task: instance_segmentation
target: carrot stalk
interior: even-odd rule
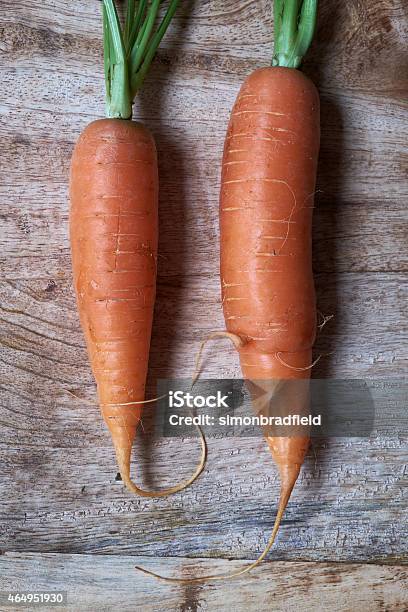
[[[160,6],[160,0],[152,0],[150,10],[147,14],[144,25],[143,30],[143,34],[139,43],[133,47],[130,57],[132,64],[136,67],[140,67],[146,49],[149,42],[150,38]]]
[[[128,0],[127,4],[127,8],[125,24],[123,35],[125,46],[129,45],[130,38],[131,36],[133,23],[135,22],[135,11],[136,9],[135,0]]]
[[[104,0],[103,6],[104,24],[104,37],[105,58],[108,54],[108,63],[105,62],[105,75],[107,94],[106,107],[107,105],[107,116],[111,117],[127,119],[131,117],[132,111],[132,102],[130,94],[128,74],[128,67],[126,59],[126,53],[122,34],[116,9],[113,0]]]
[[[179,0],[172,0],[158,29],[152,37],[149,47],[144,57],[143,62],[137,72],[132,75],[131,86],[132,92],[137,92],[141,86],[145,78],[160,42],[165,34],[169,25],[172,20],[178,6]]]
[[[300,3],[299,0],[275,0],[274,7],[274,21],[275,39],[273,65],[276,66],[298,68],[313,39],[316,22],[318,0],[304,0]]]

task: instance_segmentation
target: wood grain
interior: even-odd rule
[[[222,610],[231,609],[237,612],[249,610],[283,612],[302,610],[349,612],[363,606],[373,612],[385,611],[404,612],[407,604],[406,592],[408,575],[405,567],[361,564],[265,563],[259,570],[256,578],[243,577],[227,583],[179,585],[157,582],[135,571],[136,564],[174,576],[190,577],[210,572],[223,573],[241,569],[246,562],[197,559],[193,561],[183,558],[152,561],[149,557],[33,554],[6,553],[0,560],[0,589],[5,590],[43,589],[67,592],[68,610],[107,611],[118,608],[125,611],[142,610],[146,612],[176,611],[184,612]]]
[[[66,395],[65,388],[92,402],[94,387],[75,308],[69,259],[67,185],[70,156],[76,138],[88,122],[104,113],[100,5],[96,0],[73,3],[63,0],[3,0],[0,21],[0,74],[5,95],[1,101],[0,261],[1,281],[0,420],[3,431],[0,447],[0,545],[3,550],[227,557],[252,559],[261,549],[271,528],[278,491],[277,475],[262,440],[211,440],[209,467],[193,489],[167,500],[149,501],[132,498],[115,479],[113,450],[97,409]],[[320,87],[322,106],[322,140],[314,225],[314,259],[320,311],[336,315],[320,334],[315,352],[325,354],[314,374],[323,377],[375,378],[405,376],[407,369],[407,161],[406,138],[408,77],[406,56],[408,11],[405,0],[357,0],[346,4],[330,0],[321,3],[317,36],[304,67]],[[135,115],[151,128],[157,139],[161,174],[159,282],[151,356],[149,392],[153,393],[157,376],[189,376],[199,340],[211,329],[223,327],[218,282],[218,199],[220,158],[229,113],[243,78],[253,69],[270,62],[272,37],[270,1],[210,0],[184,3],[135,106]],[[319,441],[308,457],[271,558],[337,561],[406,561],[407,443],[399,436]],[[195,440],[150,442],[148,433],[137,442],[136,478],[147,486],[162,485],[191,470],[199,449]],[[373,609],[399,609],[385,569],[353,566],[344,581],[358,602],[372,602]],[[221,342],[208,348],[205,364],[206,377],[239,376],[237,356]],[[323,577],[307,589],[327,594],[327,604],[340,606],[338,586]],[[276,587],[263,579],[260,609],[266,609]],[[35,567],[36,557],[6,557],[20,567]],[[98,558],[101,580],[114,566]],[[208,610],[217,605],[217,591],[209,591]],[[77,556],[60,561],[74,572]],[[169,571],[179,571],[178,561],[167,560]],[[168,604],[180,605],[178,590]],[[253,587],[241,581],[247,598]],[[89,604],[101,608],[98,595]],[[229,590],[235,610],[234,588]]]
[[[115,478],[116,468],[108,437],[101,425],[94,424],[88,437],[80,428],[87,429],[79,409],[69,409],[70,420],[66,421],[67,408],[51,407],[47,409],[48,418],[59,423],[58,439],[65,433],[66,439],[57,447],[38,446],[38,435],[32,438],[29,431],[20,430],[21,443],[1,448],[0,476],[4,492],[0,516],[0,547],[4,550],[80,553],[137,554],[153,556],[203,556],[227,558],[254,558],[264,547],[273,523],[279,489],[277,474],[262,438],[236,439],[232,448],[230,439],[211,439],[209,443],[210,456],[205,472],[195,486],[173,497],[160,500],[146,500],[130,496]],[[298,484],[291,500],[270,559],[341,561],[407,561],[406,550],[408,531],[406,520],[407,457],[404,439],[347,440],[329,439],[315,442],[308,456]],[[151,437],[140,436],[135,447],[134,471],[137,480],[147,487],[165,486],[189,474],[198,458],[199,446],[196,440],[167,439],[153,442]],[[52,438],[57,425],[51,425],[48,437]],[[42,416],[43,430],[49,422]],[[92,443],[92,439],[103,440],[103,444]],[[81,411],[93,410],[86,405]]]

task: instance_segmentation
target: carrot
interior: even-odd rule
[[[312,40],[316,20],[317,0],[274,0],[275,50],[273,66],[256,70],[243,83],[232,112],[225,141],[222,168],[220,205],[221,267],[222,302],[227,332],[220,333],[232,340],[238,351],[244,378],[259,387],[271,390],[278,382],[309,378],[312,365],[312,351],[316,330],[316,309],[311,257],[311,229],[320,133],[319,126],[319,96],[313,83],[297,69]],[[272,545],[309,445],[309,435],[282,437],[267,433],[267,444],[280,473],[281,487],[277,515],[271,536],[265,549],[256,561],[238,572],[228,575],[205,576],[191,579],[196,582],[238,576],[254,568],[265,558]],[[308,385],[294,383],[303,403],[308,395]],[[170,581],[185,581],[177,578]]]
[[[111,433],[122,480],[129,490],[145,497],[159,497],[178,491],[192,482],[202,470],[205,458],[205,444],[202,437],[203,456],[195,472],[188,481],[162,491],[144,491],[135,485],[129,476],[131,451],[145,401],[145,392],[156,285],[156,270],[158,235],[158,173],[156,147],[152,135],[142,124],[131,121],[133,98],[140,89],[157,48],[177,8],[178,0],[171,0],[158,29],[154,32],[154,24],[160,8],[160,0],[134,2],[129,0],[125,26],[122,32],[113,0],[103,0],[105,76],[107,99],[107,119],[98,120],[88,125],[79,138],[72,157],[70,188],[70,234],[74,282],[81,325],[83,329],[93,373],[96,380],[101,411]]]

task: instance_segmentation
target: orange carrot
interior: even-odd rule
[[[320,135],[319,120],[319,95],[313,83],[296,68],[310,43],[314,27],[317,2],[304,1],[300,10],[298,2],[275,2],[275,66],[257,70],[246,79],[239,93],[232,112],[224,147],[220,208],[222,301],[227,330],[240,338],[239,357],[244,378],[250,381],[277,381],[309,378],[312,364],[312,352],[316,331],[316,313],[311,254],[311,228]],[[280,472],[281,493],[273,534],[259,562],[271,547],[309,445],[309,439],[306,435],[295,437],[278,437],[268,434],[267,443]],[[295,40],[296,49],[285,47],[287,40]],[[299,386],[300,392],[307,391],[307,386]]]
[[[159,492],[144,491],[135,485],[130,478],[130,455],[145,400],[145,389],[155,296],[158,231],[158,176],[156,147],[152,136],[144,126],[131,120],[133,98],[139,89],[156,50],[176,9],[178,0],[172,0],[157,31],[152,33],[161,0],[154,0],[149,4],[140,1],[137,11],[134,2],[129,1],[125,27],[122,34],[113,0],[104,0],[103,8],[104,16],[105,68],[108,118],[91,123],[80,136],[72,157],[70,192],[71,199],[70,232],[74,281],[81,324],[84,332],[90,361],[97,384],[100,408],[111,433],[122,478],[128,489],[142,496],[153,497],[163,496],[180,490],[195,479],[203,469],[205,445],[202,438],[203,455],[195,473],[188,481]]]
[[[274,66],[257,70],[246,79],[240,90],[231,115],[223,154],[220,207],[222,301],[227,332],[212,334],[228,336],[238,350],[244,379],[270,389],[278,382],[309,378],[312,365],[312,351],[316,330],[316,309],[311,257],[311,228],[319,143],[319,96],[313,83],[297,69],[312,39],[316,18],[317,0],[275,0],[275,47]],[[267,434],[268,445],[279,470],[281,482],[280,500],[273,530],[267,546],[255,562],[234,574],[197,577],[193,582],[238,576],[254,568],[264,559],[271,547],[309,445],[308,435],[286,437]],[[298,384],[300,404],[308,398],[308,385]],[[166,580],[189,582],[178,578]]]
[[[257,70],[246,79],[237,98],[231,117],[224,149],[220,208],[222,301],[227,330],[243,339],[244,343],[239,352],[243,377],[248,380],[301,379],[309,377],[316,330],[316,311],[311,256],[311,226],[319,142],[319,98],[313,83],[298,70],[286,67],[271,67]],[[268,437],[268,444],[281,476],[281,510],[285,506],[299,473],[308,445],[307,437]]]

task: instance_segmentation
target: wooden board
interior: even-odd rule
[[[116,470],[109,438],[96,409],[65,394],[66,389],[91,402],[95,391],[75,308],[69,259],[67,182],[71,150],[83,126],[104,114],[100,6],[96,0],[73,3],[63,0],[3,0],[0,21],[2,87],[8,95],[1,100],[0,274],[0,422],[4,431],[0,444],[0,547],[4,550],[56,552],[252,558],[261,550],[271,527],[278,490],[276,471],[261,439],[211,440],[208,469],[192,489],[167,500],[149,501],[132,498],[115,479]],[[407,374],[407,162],[406,139],[408,78],[406,68],[407,9],[405,0],[358,1],[345,3],[329,0],[321,3],[318,32],[304,68],[320,87],[322,108],[322,138],[314,228],[314,259],[320,311],[336,316],[320,333],[315,352],[324,354],[315,371],[315,377],[388,378]],[[190,375],[199,340],[210,330],[223,328],[218,281],[218,199],[220,158],[229,112],[243,78],[254,68],[269,64],[272,44],[271,0],[184,2],[134,109],[156,136],[160,162],[160,249],[158,291],[150,367],[149,393],[153,394],[157,377]],[[391,437],[318,441],[310,451],[271,559],[406,562],[407,442],[396,434]],[[198,452],[196,440],[150,442],[147,418],[146,432],[136,446],[136,478],[146,486],[163,485],[190,472]],[[208,348],[204,371],[208,377],[239,377],[238,359],[223,342]]]
[[[160,612],[167,611],[190,612],[221,610],[272,612],[289,612],[296,609],[301,610],[349,612],[363,607],[373,612],[388,611],[405,612],[407,604],[408,575],[405,567],[366,564],[266,563],[259,569],[256,577],[243,576],[228,583],[215,581],[209,585],[198,584],[184,585],[159,582],[136,571],[134,565],[141,565],[153,571],[161,571],[168,576],[186,578],[210,572],[222,573],[236,571],[245,567],[245,562],[198,559],[171,558],[156,562],[147,557],[36,554],[22,554],[8,553],[0,558],[0,590],[32,590],[63,591],[67,592],[68,610],[105,611],[116,609],[127,611]]]
[[[68,423],[64,429],[68,439],[66,448],[46,448],[37,446],[26,439],[24,445],[14,445],[4,453],[0,469],[0,478],[4,492],[0,518],[1,547],[5,550],[56,552],[127,553],[154,556],[203,556],[229,558],[253,558],[262,551],[272,528],[279,488],[276,473],[262,439],[235,439],[233,449],[230,440],[210,439],[210,458],[204,474],[194,486],[173,497],[151,501],[130,496],[117,481],[114,459],[106,437],[105,446],[88,444],[69,446],[71,432]],[[307,459],[300,479],[290,503],[270,559],[340,561],[407,561],[406,544],[408,537],[406,506],[407,458],[403,440],[341,440],[329,439],[315,444]],[[152,488],[179,480],[191,472],[199,452],[198,442],[169,439],[155,444],[143,437],[136,446],[137,462],[137,480]],[[80,412],[71,409],[73,424],[80,418]],[[60,409],[53,413],[58,421],[61,417]],[[75,436],[81,439],[77,426]]]

